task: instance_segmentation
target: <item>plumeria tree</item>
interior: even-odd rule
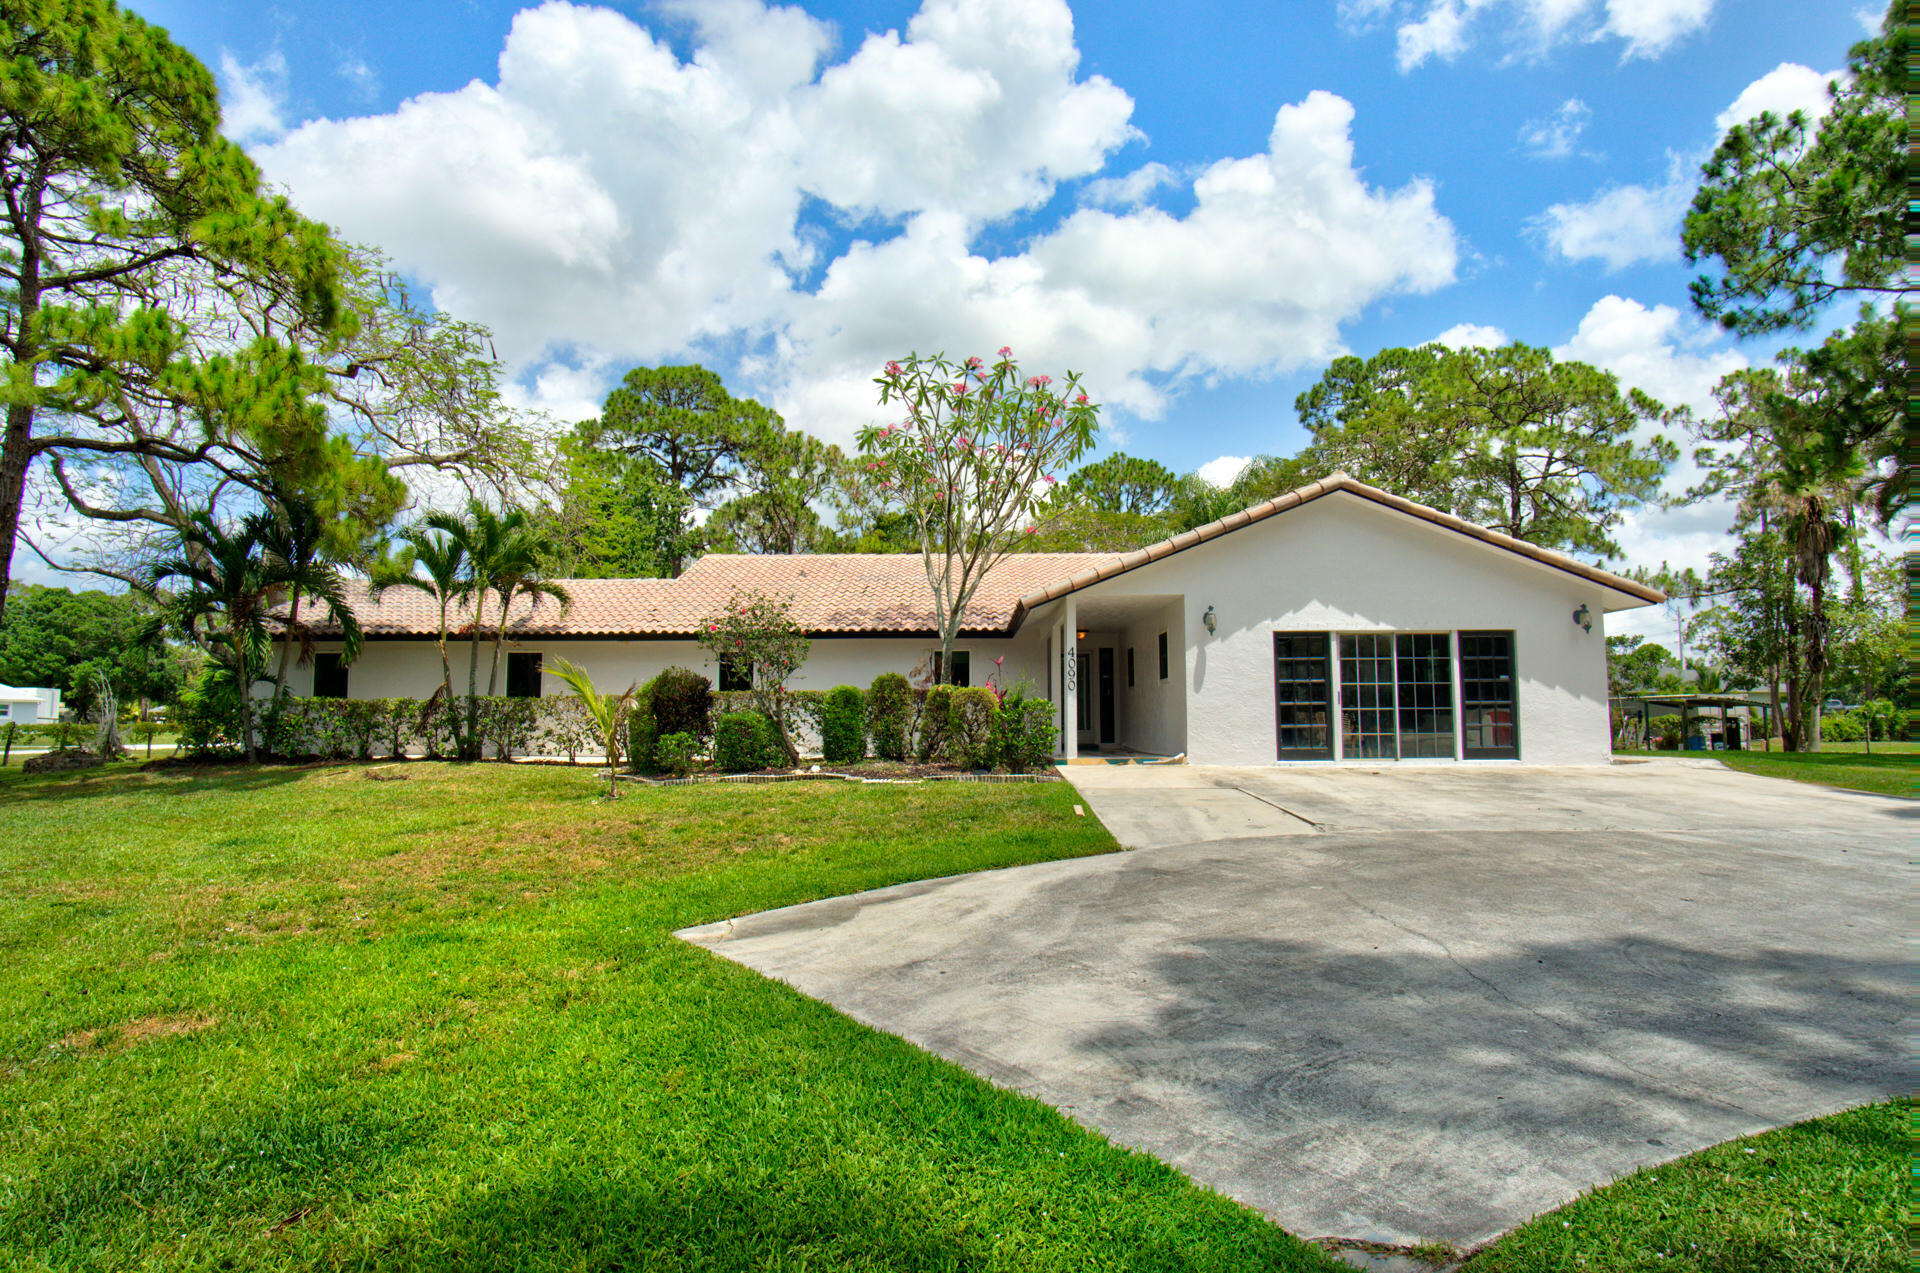
[[[791,740],[791,704],[786,683],[805,662],[811,641],[790,616],[790,600],[751,592],[735,592],[725,607],[701,620],[698,639],[704,647],[748,677],[755,708],[773,723],[790,764],[798,759],[797,749]]]
[[[939,677],[951,676],[952,650],[968,606],[987,574],[1025,534],[1035,533],[1034,514],[1057,480],[1057,471],[1087,453],[1094,443],[1098,412],[1072,371],[1058,387],[1047,375],[1022,376],[1010,349],[1003,346],[991,364],[976,356],[957,363],[939,355],[889,362],[876,382],[882,406],[898,404],[903,420],[862,430],[858,441],[868,471],[917,528],[941,643]]]

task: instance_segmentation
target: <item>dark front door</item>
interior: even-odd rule
[[[1329,645],[1326,633],[1274,633],[1278,758],[1282,760],[1330,760],[1332,756]]]
[[[1098,652],[1099,724],[1099,735],[1102,746],[1110,746],[1115,742],[1116,734],[1115,705],[1115,671],[1114,650],[1109,647],[1101,647]]]

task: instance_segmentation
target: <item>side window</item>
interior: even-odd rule
[[[1160,680],[1168,680],[1170,667],[1169,658],[1169,633],[1162,631],[1158,636],[1158,676]]]
[[[951,676],[942,677],[941,673],[943,668],[942,654],[938,651],[932,652],[931,661],[937,683],[946,683],[956,687],[970,687],[970,651],[956,650],[952,654]]]
[[[342,699],[348,697],[348,671],[339,653],[316,653],[315,660],[312,698]]]
[[[1135,651],[1133,647],[1128,647],[1126,654],[1126,683],[1128,688],[1133,688],[1135,683]]]
[[[507,661],[506,696],[510,698],[537,698],[542,696],[542,655],[537,652],[508,652]]]
[[[740,660],[732,656],[721,655],[719,659],[718,680],[717,688],[721,691],[744,691],[752,688],[750,667]]]

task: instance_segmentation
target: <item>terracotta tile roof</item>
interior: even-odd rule
[[[1662,592],[1565,555],[1497,532],[1358,481],[1341,471],[1323,479],[1160,542],[1094,564],[1025,595],[1016,606],[1015,623],[1029,611],[1068,594],[1336,492],[1346,492],[1588,580],[1635,598],[1639,603],[1658,603],[1666,599]]]
[[[932,594],[917,554],[709,555],[696,560],[678,579],[559,580],[573,598],[566,611],[549,599],[516,602],[508,631],[519,637],[689,637],[739,590],[791,598],[793,618],[809,633],[931,633],[934,629]],[[1008,632],[1040,605],[1335,492],[1346,492],[1601,585],[1643,603],[1665,600],[1658,591],[1564,555],[1526,543],[1337,474],[1164,541],[1127,553],[1045,553],[1009,555],[990,573],[971,603],[962,628],[971,632]],[[431,597],[413,588],[391,588],[375,603],[364,584],[352,584],[350,602],[368,636],[434,636],[438,609]],[[449,615],[449,631],[459,632],[470,622],[471,610],[464,606]],[[338,630],[323,622],[314,625],[318,636]]]
[[[573,600],[565,612],[549,598],[534,606],[516,601],[508,632],[519,637],[673,637],[693,634],[703,619],[725,605],[737,590],[791,598],[793,619],[810,633],[922,633],[934,631],[932,597],[920,554],[737,555],[716,553],[698,559],[677,579],[559,580]],[[1114,553],[1012,554],[993,570],[973,598],[962,627],[969,631],[1006,632],[1020,598],[1047,583],[1115,561]],[[429,595],[413,588],[388,588],[376,603],[363,583],[350,584],[350,604],[368,636],[434,636],[437,630],[437,605]],[[449,631],[459,632],[472,620],[470,606],[449,609]],[[338,631],[331,623],[318,622],[316,634]],[[482,620],[490,626],[493,612],[489,607]]]

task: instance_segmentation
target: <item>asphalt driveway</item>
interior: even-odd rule
[[[1908,862],[1920,804],[1658,761],[1600,769],[1076,767],[1070,775],[1130,853],[910,884],[709,925],[681,935],[1068,1113],[1117,1141],[1154,1154],[1301,1235],[1473,1245],[1622,1172],[1749,1132],[1907,1090]]]

